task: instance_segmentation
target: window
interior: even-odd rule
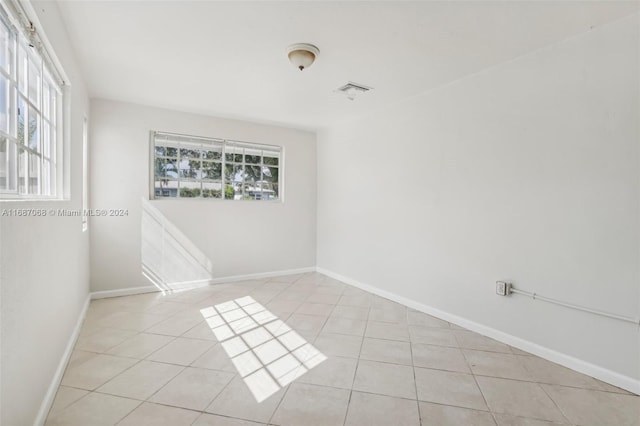
[[[281,196],[280,191],[280,182],[282,163],[282,147],[275,146],[156,132],[152,132],[151,138],[153,167],[151,198],[213,198],[229,200],[279,200]]]
[[[61,120],[61,81],[54,77],[53,69],[43,57],[39,48],[40,43],[35,39],[28,39],[11,24],[18,19],[0,6],[0,198],[6,199],[17,198],[42,198],[55,197],[57,193],[59,165],[58,138]]]
[[[83,232],[88,230],[88,122],[87,117],[84,117],[83,124],[83,161],[82,165],[83,177],[82,208],[82,228]]]

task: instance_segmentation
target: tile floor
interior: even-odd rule
[[[45,425],[91,426],[108,425],[198,425],[364,425],[501,425],[640,425],[640,397],[490,339],[315,273],[311,273],[204,287],[168,295],[157,293],[93,301]],[[256,394],[265,400],[256,403]]]

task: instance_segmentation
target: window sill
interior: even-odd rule
[[[42,202],[40,203],[59,202],[66,202],[70,201],[70,198],[60,198],[56,197],[44,198],[21,198],[15,197],[17,198],[0,198],[0,204],[5,203],[17,204],[20,203],[35,203]]]

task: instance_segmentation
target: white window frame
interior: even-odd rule
[[[83,120],[83,138],[82,142],[83,150],[82,173],[83,177],[82,202],[82,231],[84,232],[88,230],[88,174],[89,173],[88,166],[88,120],[86,115]]]
[[[205,137],[155,131],[150,131],[149,195],[149,199],[161,200],[206,200],[283,202],[284,150],[283,146]],[[207,162],[220,164],[220,179],[208,179],[204,177],[181,177],[182,167],[181,149],[195,149],[205,150],[209,147],[211,152],[220,150],[220,159],[215,158],[189,157],[201,162],[200,170],[203,170],[202,163]],[[167,191],[176,191],[174,196],[158,196],[156,192],[156,160],[168,160],[175,159],[175,176],[162,178],[164,182],[176,182],[175,187],[167,188]],[[238,173],[247,176],[246,167],[258,168],[260,172],[260,179],[251,182],[237,179]],[[190,197],[181,196],[182,189],[189,188],[188,184],[182,187],[182,183],[200,185],[200,191],[198,196]],[[176,155],[168,157],[157,154],[156,147],[166,147],[169,145],[177,149]],[[206,196],[204,186],[207,182],[212,185],[219,185],[219,189],[208,189],[210,194],[220,191],[220,197]],[[251,156],[260,157],[260,163],[246,162],[247,151],[255,153]],[[265,180],[265,176],[270,176],[275,171],[278,176],[277,182]],[[232,186],[234,190],[234,198],[227,198],[227,186]],[[265,158],[277,159],[276,164],[265,162]],[[228,166],[234,171],[232,175],[228,175]],[[241,160],[237,162],[235,155],[242,155]],[[228,159],[230,155],[234,156],[232,160]],[[275,197],[270,196],[275,192]]]
[[[0,120],[0,159],[0,200],[56,199],[62,196],[63,138],[63,92],[64,82],[50,60],[51,56],[43,46],[43,42],[30,21],[27,26],[24,11],[17,2],[1,2],[0,7],[0,24],[7,35],[6,46],[0,42],[0,56],[4,56],[8,66],[0,66],[0,84],[4,84],[4,90],[0,90],[0,96],[4,95],[4,102],[0,102],[0,117],[5,114],[6,120]],[[20,131],[20,121],[26,130]],[[23,137],[19,138],[21,132]]]

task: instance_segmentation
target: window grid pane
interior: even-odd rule
[[[17,150],[14,142],[6,138],[0,138],[0,191],[15,192],[17,188]]]
[[[281,147],[244,143],[223,140],[167,134],[156,132],[152,139],[153,173],[152,198],[208,198],[234,200],[279,200],[278,190]]]
[[[29,55],[28,60],[28,93],[30,101],[39,106],[40,99],[41,83],[42,85],[41,76],[41,72],[42,66],[40,62],[37,58],[32,55]]]
[[[24,44],[20,43],[18,50],[17,72],[17,76],[18,88],[20,92],[24,94],[26,92],[27,82],[27,77],[28,61],[26,52]]]
[[[0,68],[5,71],[6,75],[11,75],[13,69],[13,65],[14,37],[8,26],[4,22],[0,22]]]
[[[21,147],[19,152],[18,163],[18,189],[20,194],[27,194],[27,181],[28,177],[27,170],[28,170],[27,165],[27,159],[28,155],[26,150]]]
[[[0,196],[47,197],[56,195],[57,167],[57,134],[59,127],[57,123],[61,91],[60,84],[54,80],[39,51],[3,17],[12,14],[1,5],[4,15],[0,14]]]

